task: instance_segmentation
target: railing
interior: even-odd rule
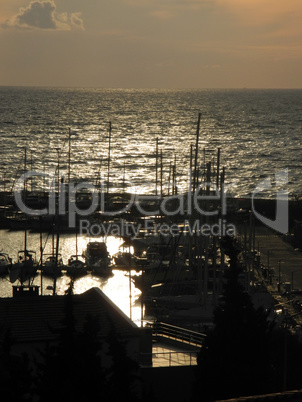
[[[172,325],[160,322],[153,323],[147,323],[146,326],[152,329],[154,337],[162,337],[170,339],[179,342],[189,345],[200,347],[202,346],[206,336],[205,334],[186,329],[186,328],[177,327]]]
[[[184,366],[190,366],[197,365],[197,352],[180,351],[158,352],[159,351],[151,353],[140,353],[140,361],[143,366],[161,367]]]

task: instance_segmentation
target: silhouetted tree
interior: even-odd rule
[[[98,316],[87,315],[82,328],[79,329],[74,315],[73,286],[72,283],[64,298],[64,316],[59,329],[50,328],[54,336],[53,342],[49,343],[44,350],[38,351],[32,355],[30,361],[26,354],[17,357],[11,354],[13,339],[9,331],[0,326],[0,387],[1,399],[13,401],[62,402],[71,401],[75,402],[106,401],[113,401],[130,400],[134,402],[141,400],[140,390],[139,365],[127,355],[125,343],[120,339],[112,322],[110,332],[106,340],[100,338],[100,325]]]
[[[1,400],[21,401],[32,401],[32,392],[33,374],[29,362],[28,355],[24,353],[21,356],[13,355],[11,350],[14,342],[10,330],[5,330],[1,327],[0,332],[0,388]]]
[[[238,275],[241,271],[238,267],[238,257],[239,251],[234,243],[228,241],[225,245],[225,252],[230,258],[230,267],[227,273],[227,282],[224,293],[224,301],[214,310],[214,330],[209,333],[198,357],[198,364],[196,388],[196,400],[202,395],[204,400],[222,399],[266,392],[271,384],[273,372],[271,363],[270,344],[273,326],[268,320],[268,313],[261,308],[255,310],[250,297],[238,281]]]
[[[36,362],[38,370],[37,369],[36,392],[41,402],[55,401],[64,401],[68,400],[85,402],[95,399],[100,401],[104,393],[104,375],[101,363],[100,353],[102,346],[98,338],[99,323],[97,317],[87,316],[82,331],[76,331],[76,322],[73,311],[72,291],[70,291],[64,296],[65,306],[65,316],[60,330],[54,331],[57,335],[57,340],[47,347],[45,351],[41,351],[41,360]]]
[[[107,381],[108,401],[119,402],[122,400],[135,402],[139,400],[140,398],[138,391],[140,387],[140,378],[138,374],[139,366],[137,362],[136,362],[127,355],[125,343],[120,339],[113,325],[112,324],[111,330],[107,338],[108,346],[109,344],[108,354],[112,359],[112,365],[107,374]]]
[[[136,363],[127,356],[124,344],[118,338],[113,328],[107,341],[99,339],[100,326],[98,316],[88,315],[81,331],[77,330],[76,321],[74,316],[72,290],[65,295],[65,314],[62,327],[57,333],[57,340],[45,350],[41,352],[41,360],[36,362],[37,366],[36,393],[39,402],[77,401],[86,402],[94,400],[104,401],[127,400],[128,395],[133,402],[138,401],[131,387],[134,372],[137,367]],[[104,367],[101,355],[103,356],[109,343],[108,353],[113,363],[111,368]]]

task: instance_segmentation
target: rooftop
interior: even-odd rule
[[[66,296],[37,296],[33,295],[25,296],[19,295],[18,297],[8,298],[0,298],[0,325],[6,329],[10,329],[15,342],[23,342],[46,341],[52,340],[56,336],[51,329],[56,330],[62,328],[65,315]],[[90,315],[98,317],[100,326],[99,336],[105,339],[113,325],[120,336],[125,338],[137,336],[139,328],[98,288],[94,287],[81,294],[72,295],[73,308],[76,330],[81,331],[86,318]]]

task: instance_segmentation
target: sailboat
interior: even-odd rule
[[[77,237],[77,231],[76,234],[76,254],[71,256],[68,261],[68,265],[66,267],[66,274],[69,276],[74,278],[83,276],[87,274],[87,268],[83,256],[79,255],[78,256]]]
[[[63,263],[61,254],[58,254],[58,260],[56,256],[57,255],[51,254],[46,259],[44,263],[41,268],[42,270],[43,275],[48,276],[54,276],[59,277],[62,273]],[[44,256],[46,256],[45,253]]]
[[[10,257],[9,257],[7,253],[2,253],[1,251],[0,256],[0,275],[6,275],[9,271],[10,268],[12,264],[12,261]]]
[[[66,274],[71,277],[75,278],[77,277],[81,277],[87,274],[87,270],[85,261],[83,260],[81,255],[75,255],[71,256],[68,261],[68,265],[66,267]]]
[[[56,277],[60,276],[62,273],[63,264],[62,255],[58,252],[59,250],[59,230],[57,226],[57,236],[56,241],[57,243],[55,248],[55,244],[54,233],[55,227],[53,227],[52,230],[52,253],[48,254],[44,254],[45,260],[43,264],[41,261],[41,275]],[[56,223],[58,224],[58,219]]]
[[[17,279],[20,281],[22,286],[28,279],[29,283],[31,279],[33,279],[36,274],[38,265],[36,259],[36,252],[31,250],[27,250],[27,229],[25,226],[24,233],[24,249],[18,252],[18,259],[16,263],[12,265],[9,274],[10,282],[14,283]],[[25,201],[27,196],[26,179],[24,182],[24,190],[23,188],[24,196]],[[24,173],[26,173],[26,149],[25,147],[24,164]]]
[[[11,284],[19,280],[22,286],[27,280],[29,281],[35,277],[37,271],[36,252],[31,250],[24,249],[18,252],[18,261],[12,265],[9,271],[9,277]]]

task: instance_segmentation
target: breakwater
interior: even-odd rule
[[[159,197],[152,195],[138,195],[127,193],[113,193],[103,194],[98,199],[98,204],[89,212],[93,200],[90,193],[85,192],[77,195],[74,201],[73,212],[77,219],[74,228],[79,227],[79,218],[84,210],[84,216],[96,223],[106,223],[122,219],[127,222],[131,222],[149,218],[159,222],[169,219],[170,223],[184,221],[188,215],[188,207],[187,202],[182,204],[184,210],[181,210],[181,197],[186,197],[186,195]],[[27,214],[21,211],[16,202],[14,193],[1,191],[0,196],[0,229],[48,229],[54,226],[56,219],[56,213],[48,213],[37,215]],[[226,198],[225,215],[228,220],[234,221],[251,211],[269,219],[274,220],[276,216],[277,201],[273,199],[265,199],[235,198]],[[24,204],[32,210],[40,211],[49,206],[49,193],[28,192]],[[295,222],[302,220],[302,200],[278,201],[288,204],[284,207],[288,210],[289,233],[294,230]],[[61,230],[67,229],[69,221],[68,216],[70,209],[68,205],[69,200],[65,199],[65,206],[64,213],[60,213],[60,224]],[[55,193],[55,205],[59,204],[59,197]],[[221,204],[221,199],[215,204],[218,209]]]

